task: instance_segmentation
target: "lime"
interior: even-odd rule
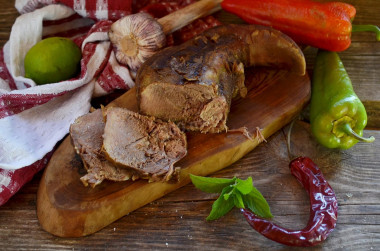
[[[81,50],[72,40],[61,37],[51,37],[42,40],[33,46],[27,53],[24,60],[25,77],[33,79],[37,85],[57,82],[69,79],[76,76],[80,71]]]

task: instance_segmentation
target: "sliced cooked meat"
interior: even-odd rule
[[[77,153],[81,158],[88,173],[80,179],[86,187],[89,183],[93,187],[101,183],[104,179],[116,181],[123,181],[128,180],[131,178],[135,179],[139,177],[133,170],[117,167],[108,161],[101,150],[103,142],[103,136],[105,124],[103,120],[102,111],[99,109],[95,111],[77,118],[70,128],[70,133],[74,147]]]
[[[273,66],[290,70],[300,74],[305,74],[305,59],[301,50],[290,38],[278,31],[266,27],[251,25],[228,25],[212,28],[191,40],[181,45],[167,48],[159,52],[146,61],[139,70],[136,78],[138,106],[141,113],[168,121],[173,121],[183,129],[204,132],[219,132],[227,130],[226,122],[230,107],[232,97],[237,94],[244,96],[247,91],[244,85],[244,67],[257,66]]]
[[[157,120],[152,117],[144,116],[122,108],[112,107],[107,110],[106,115],[106,121],[103,138],[103,148],[108,160],[112,161],[116,166],[130,168],[137,172],[142,177],[146,177],[152,180],[156,180],[160,179],[169,180],[175,172],[173,165],[187,154],[187,144],[185,135],[174,123]]]

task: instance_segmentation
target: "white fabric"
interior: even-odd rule
[[[61,5],[50,5],[18,17],[12,28],[10,39],[4,48],[4,60],[19,90],[10,91],[5,80],[0,81],[0,94],[10,93],[15,94],[57,94],[63,92],[64,94],[54,98],[48,102],[23,111],[17,114],[0,119],[0,168],[7,169],[18,169],[33,164],[53,149],[54,145],[68,133],[70,124],[79,116],[88,112],[90,107],[90,100],[93,94],[95,84],[94,75],[104,60],[111,45],[109,41],[100,42],[97,46],[94,54],[89,61],[86,73],[82,78],[77,80],[37,86],[32,80],[23,77],[24,73],[23,60],[27,51],[42,38],[42,20],[57,20],[68,17],[74,13],[72,9]],[[94,39],[105,38],[104,36],[93,36]],[[30,84],[31,88],[26,88],[24,83]],[[85,42],[92,42],[91,36]]]
[[[37,106],[20,113],[15,116],[9,116],[0,120],[0,140],[2,143],[0,146],[1,157],[0,155],[1,168],[6,169],[17,169],[21,167],[27,166],[44,157],[46,153],[50,152],[54,148],[55,144],[65,136],[69,130],[70,124],[80,115],[87,113],[90,108],[90,100],[93,89],[93,84],[89,84],[77,91],[69,92],[62,96],[55,98],[44,105]]]

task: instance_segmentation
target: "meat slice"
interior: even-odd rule
[[[301,75],[305,74],[306,66],[305,59],[301,50],[290,38],[280,32],[267,27],[252,25],[226,25],[213,28],[186,42],[181,45],[167,48],[157,53],[147,60],[139,69],[136,80],[138,106],[141,113],[168,121],[172,121],[179,125],[182,129],[207,133],[214,133],[227,130],[226,123],[232,98],[238,94],[245,96],[247,91],[244,85],[244,68],[254,66],[273,66],[293,71]]]
[[[81,178],[81,180],[85,186],[91,185],[93,187],[99,184],[105,179],[115,181],[124,181],[132,178],[135,179],[139,176],[132,170],[118,167],[109,162],[105,157],[101,149],[102,148],[103,140],[102,136],[104,132],[105,122],[104,124],[102,111],[99,109],[95,111],[77,118],[70,128],[70,133],[74,147],[77,153],[81,158],[88,173]]]
[[[169,180],[175,172],[173,165],[187,154],[187,143],[185,134],[172,122],[164,122],[155,118],[141,115],[123,108],[111,107],[106,111],[106,121],[103,138],[103,150],[109,160],[119,167],[123,167],[132,169],[142,177],[154,180]]]

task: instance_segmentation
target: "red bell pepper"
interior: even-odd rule
[[[348,48],[351,43],[351,33],[354,31],[372,31],[377,33],[377,40],[380,40],[380,30],[377,26],[371,25],[352,25],[351,21],[355,17],[356,13],[355,7],[349,4],[340,2],[330,2],[324,3],[307,0],[224,0],[221,5],[224,10],[235,14],[247,22],[255,24],[270,26],[283,32],[299,43],[316,47],[322,49],[332,51],[342,51]]]

